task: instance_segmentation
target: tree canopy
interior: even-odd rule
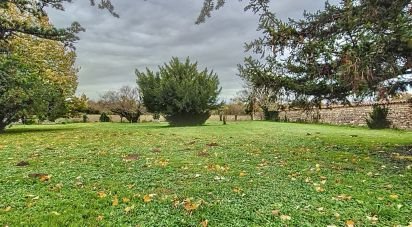
[[[299,20],[290,19],[286,22],[279,19],[269,9],[266,3],[258,4],[252,9],[260,15],[260,21],[258,29],[262,32],[263,36],[247,45],[247,49],[262,55],[261,59],[247,58],[240,72],[241,77],[257,86],[264,84],[282,92],[282,94],[292,96],[296,103],[318,105],[325,101],[330,102],[348,103],[354,100],[361,100],[366,97],[374,97],[381,99],[406,89],[407,86],[412,84],[411,80],[397,80],[398,76],[404,74],[407,69],[412,67],[412,25],[411,4],[410,0],[342,0],[339,5],[333,5],[326,3],[324,9],[314,13],[304,13],[304,18]]]
[[[142,94],[143,102],[148,111],[154,113],[162,113],[168,121],[173,125],[196,124],[202,124],[210,117],[210,111],[218,107],[218,96],[220,92],[218,76],[212,71],[205,69],[199,72],[197,63],[191,63],[188,57],[183,63],[177,58],[173,58],[169,63],[159,67],[159,72],[154,72],[149,69],[144,72],[136,71],[137,79],[137,83]]]
[[[0,54],[0,132],[9,124],[30,115],[35,115],[40,119],[48,119],[53,120],[63,115],[67,112],[66,99],[74,94],[77,87],[77,70],[74,65],[76,55],[72,50],[68,50],[61,42],[36,38],[30,35],[24,34],[17,36],[9,37],[7,42],[3,43],[10,52]],[[12,8],[3,12],[2,16],[18,21],[32,23],[32,18]],[[43,17],[41,21],[36,21],[39,26],[50,27],[47,17]]]

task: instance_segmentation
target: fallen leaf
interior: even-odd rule
[[[195,210],[200,206],[201,202],[193,202],[189,199],[185,199],[183,202],[184,209],[188,212],[191,213]]]
[[[354,221],[350,220],[348,220],[345,222],[346,226],[347,227],[354,227],[355,225]]]
[[[101,198],[105,198],[107,196],[105,192],[103,191],[101,191],[97,193],[98,197]]]
[[[43,173],[32,173],[28,175],[29,177],[33,178],[37,178],[41,181],[43,182],[46,181],[50,180],[51,176],[47,174]]]
[[[4,209],[5,212],[9,212],[12,208],[13,207],[9,206]]]
[[[291,217],[287,215],[281,215],[280,218],[283,222],[284,221],[291,220]]]
[[[239,173],[239,176],[242,177],[248,175],[243,171]]]
[[[324,192],[324,189],[322,187],[318,186],[314,188],[316,189],[315,190],[318,192]]]
[[[118,196],[116,195],[115,195],[112,201],[112,206],[117,206],[119,202],[118,200]]]
[[[271,214],[272,212],[272,215],[279,216],[280,212],[280,210],[272,210]]]
[[[102,221],[104,218],[104,216],[100,215],[95,219],[98,221]]]
[[[52,211],[51,213],[57,216],[62,215],[56,211]]]
[[[391,194],[389,197],[392,199],[398,199],[399,197],[399,196],[395,194]]]
[[[42,182],[49,181],[51,177],[50,175],[43,175],[39,177],[40,181]]]
[[[133,205],[129,207],[127,207],[123,210],[127,213],[128,213],[132,210],[133,210],[135,206]]]
[[[335,199],[341,201],[347,200],[351,200],[352,198],[353,197],[345,194],[342,194],[337,196],[336,195]]]
[[[200,223],[202,227],[207,227],[208,225],[208,220],[205,220]]]
[[[122,200],[123,203],[127,203],[131,200],[129,198],[125,197],[123,197]]]
[[[378,220],[378,218],[375,214],[374,216],[367,216],[367,220],[371,221],[373,224],[376,224]]]
[[[146,203],[150,202],[151,200],[152,202],[152,198],[153,198],[155,194],[147,194],[149,195],[145,195],[143,198],[143,201]]]

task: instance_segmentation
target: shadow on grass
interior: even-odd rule
[[[17,134],[32,133],[51,132],[71,131],[73,130],[80,129],[77,127],[60,127],[62,128],[54,127],[45,127],[39,126],[35,128],[9,128],[4,131],[5,132],[0,133],[0,135]]]

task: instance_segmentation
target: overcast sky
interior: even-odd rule
[[[249,54],[244,52],[244,43],[251,41],[260,35],[256,30],[258,18],[250,12],[242,12],[247,1],[239,2],[235,0],[228,1],[224,8],[213,13],[212,17],[206,23],[199,25],[194,24],[204,0],[111,0],[121,18],[114,18],[108,13],[89,6],[89,1],[83,0],[76,0],[71,4],[67,4],[65,12],[49,10],[51,20],[57,27],[66,27],[74,21],[78,21],[87,31],[80,34],[81,40],[76,44],[77,60],[77,65],[80,69],[79,76],[78,94],[84,93],[91,98],[96,99],[105,91],[117,89],[124,85],[136,86],[135,69],[143,70],[147,67],[157,71],[157,66],[169,61],[174,56],[181,58],[190,57],[192,61],[197,61],[202,69],[206,67],[213,70],[218,74],[222,88],[221,99],[229,99],[235,96],[237,91],[242,90],[242,82],[237,75],[237,65]],[[281,18],[300,17],[304,10],[313,11],[323,8],[324,0],[273,0],[271,6],[274,12]]]

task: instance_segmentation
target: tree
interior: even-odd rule
[[[6,44],[9,53],[0,54],[0,63],[1,67],[0,82],[0,104],[1,108],[0,113],[0,131],[4,130],[7,125],[22,118],[32,115],[35,115],[42,120],[46,119],[53,120],[67,112],[65,99],[73,95],[77,86],[77,70],[74,66],[75,56],[74,52],[66,49],[62,43],[55,41],[41,39],[22,34],[16,37],[9,38]],[[11,9],[2,15],[15,20],[32,22],[31,18],[21,14],[15,10]],[[45,16],[39,26],[49,26]]]
[[[234,115],[235,117],[235,121],[237,121],[239,115],[245,114],[245,105],[239,100],[231,100],[227,105],[226,103],[224,110],[225,108],[225,114],[230,115]]]
[[[71,117],[76,117],[80,116],[81,113],[86,113],[88,109],[88,104],[89,100],[87,96],[84,94],[83,93],[80,97],[74,96],[71,97],[67,99],[67,108],[68,116]]]
[[[210,111],[218,108],[218,96],[220,92],[218,76],[212,71],[210,72],[206,69],[199,71],[196,63],[191,63],[188,57],[184,62],[180,62],[178,58],[174,57],[169,63],[159,67],[159,72],[155,73],[147,68],[145,72],[136,71],[137,79],[137,83],[142,93],[143,102],[149,112],[156,113],[160,113],[164,115],[167,121],[172,125],[202,125],[210,116]]]
[[[380,99],[388,95],[403,91],[407,86],[412,84],[412,80],[395,80],[399,76],[412,66],[412,41],[410,37],[412,30],[412,20],[410,0],[342,0],[340,5],[334,5],[326,4],[324,10],[311,14],[306,12],[302,20],[290,20],[286,22],[282,21],[269,11],[266,1],[254,6],[253,11],[260,14],[259,28],[264,36],[247,45],[247,49],[263,55],[261,60],[254,60],[250,58],[245,60],[245,68],[249,69],[258,66],[269,74],[256,73],[247,79],[255,86],[266,84],[275,89],[285,92],[294,97],[296,104],[311,106],[320,106],[324,102],[345,104],[371,96]],[[389,79],[394,82],[388,84]]]
[[[142,113],[142,106],[140,98],[139,91],[137,88],[133,88],[129,86],[124,86],[118,90],[120,91],[109,91],[104,94],[101,98],[101,103],[109,110],[113,113],[118,114],[121,118],[121,122],[124,117],[131,123],[136,123],[139,119],[139,118]]]
[[[46,27],[42,26],[40,22],[47,18],[46,8],[50,7],[55,9],[64,11],[64,6],[62,5],[66,2],[70,3],[72,0],[40,0],[36,1],[28,0],[0,0],[0,47],[6,39],[14,37],[18,34],[25,34],[35,36],[40,38],[53,40],[63,42],[67,46],[72,46],[74,42],[79,39],[76,34],[84,30],[79,23],[75,22],[72,23],[71,27],[64,29],[59,29],[51,25]],[[108,10],[113,16],[118,17],[110,0],[100,0],[96,7]],[[32,21],[23,21],[12,17],[8,17],[4,12],[15,10],[20,14],[32,18]],[[96,0],[90,0],[91,5],[96,5]]]

